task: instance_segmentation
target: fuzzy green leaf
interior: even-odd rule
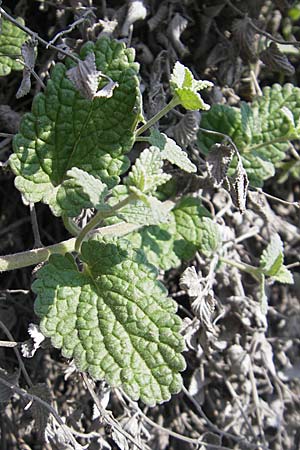
[[[45,266],[38,271],[38,277],[33,286],[34,292],[38,294],[35,304],[35,311],[41,318],[40,328],[44,335],[50,338],[54,346],[61,349],[64,356],[68,358],[74,358],[76,365],[80,370],[89,372],[95,379],[104,379],[112,386],[121,386],[133,400],[141,400],[151,406],[169,399],[172,393],[180,392],[182,381],[179,372],[185,369],[185,363],[181,353],[184,347],[183,339],[180,334],[181,320],[176,314],[176,303],[167,296],[166,288],[157,280],[157,270],[145,260],[143,252],[134,250],[127,240],[104,241],[100,239],[84,242],[82,246],[82,261],[86,264],[83,272],[79,271],[72,256],[53,255]]]
[[[174,140],[168,137],[164,133],[160,133],[157,129],[152,130],[150,135],[149,142],[154,146],[158,147],[162,151],[161,155],[163,159],[167,160],[181,169],[189,173],[196,172],[197,170],[196,166],[190,161],[186,152],[182,150],[180,146],[178,146]]]
[[[176,62],[171,76],[170,83],[171,88],[173,92],[177,97],[183,107],[188,110],[199,110],[197,109],[205,110],[209,110],[209,105],[206,104],[198,93],[198,91],[213,86],[213,83],[205,80],[195,80],[191,71],[179,62]]]
[[[281,283],[288,284],[292,284],[294,283],[294,279],[292,274],[291,272],[286,266],[282,265],[274,276],[272,276],[273,279]]]
[[[260,266],[265,274],[271,276],[276,275],[281,266],[282,266],[284,257],[283,252],[283,245],[279,235],[274,233],[271,238],[270,242],[266,248],[262,253],[260,260]]]
[[[0,76],[4,76],[9,74],[13,70],[23,70],[24,66],[20,63],[16,61],[16,58],[22,59],[21,50],[22,45],[28,37],[26,33],[16,26],[4,18],[2,18],[1,21],[2,29],[0,35]],[[19,18],[17,20],[20,24],[24,25],[23,19]]]
[[[20,131],[15,137],[13,143],[14,153],[10,159],[10,164],[16,176],[15,185],[21,192],[26,201],[35,202],[41,201],[49,205],[55,215],[64,213],[56,198],[60,185],[65,181],[68,170],[76,167],[99,179],[110,188],[119,182],[119,176],[129,167],[129,160],[125,155],[132,147],[134,140],[134,130],[140,115],[140,92],[137,74],[138,66],[134,61],[134,53],[132,49],[126,49],[124,44],[105,38],[100,38],[95,44],[90,42],[83,46],[80,55],[83,60],[88,53],[94,52],[97,69],[118,84],[110,98],[97,97],[92,100],[86,99],[66,76],[67,68],[75,63],[69,61],[68,66],[59,62],[53,69],[44,94],[37,95],[33,101],[32,112],[24,116],[21,122]]]
[[[270,242],[266,248],[262,253],[260,260],[260,268],[263,274],[269,276],[276,281],[283,283],[292,284],[293,282],[293,276],[291,272],[283,264],[284,257],[283,248],[283,244],[278,234],[274,234],[271,238]]]
[[[132,201],[118,211],[116,216],[106,219],[106,224],[113,224],[119,222],[121,220],[129,223],[141,225],[152,225],[170,221],[170,213],[169,213],[173,206],[173,202],[161,202],[156,198],[148,195],[144,195],[140,192],[136,191],[137,199]],[[125,198],[130,194],[129,186],[119,185],[112,190],[112,194],[109,200],[109,205],[114,206]]]
[[[236,145],[242,158],[243,165],[247,172],[250,184],[262,187],[263,181],[275,175],[275,164],[284,159],[290,140],[298,137],[298,131],[291,126],[291,118],[285,113],[287,108],[293,112],[294,123],[298,125],[300,114],[300,88],[287,84],[283,86],[276,84],[271,87],[265,87],[262,96],[256,98],[249,107],[242,104],[241,109],[222,105],[213,105],[209,112],[202,113],[201,128],[217,131],[230,136]],[[198,137],[199,148],[207,155],[212,145],[221,141],[220,137],[206,134],[200,131]],[[234,162],[231,169],[234,170]]]
[[[74,168],[66,172],[67,179],[61,184],[57,194],[57,201],[61,208],[67,216],[72,217],[79,215],[82,209],[89,208],[94,208],[98,209],[109,208],[104,205],[104,200],[107,193],[107,186],[98,179],[84,171],[78,168]]]
[[[178,267],[182,260],[189,260],[195,255],[196,251],[208,256],[216,251],[221,241],[218,226],[211,219],[208,210],[201,205],[199,199],[186,197],[171,211],[169,223],[153,226],[145,227],[139,231],[127,236],[136,248],[143,248],[150,262],[161,269],[167,270],[173,267]]]
[[[195,173],[197,170],[196,166],[189,160],[187,153],[182,150],[176,143],[174,140],[167,137],[166,139],[166,143],[162,151],[162,157],[186,172],[191,173]]]
[[[163,184],[169,180],[172,176],[163,172],[163,161],[160,149],[156,147],[151,147],[144,150],[136,161],[129,174],[126,180],[126,185],[135,187],[144,194],[156,192],[157,187]]]

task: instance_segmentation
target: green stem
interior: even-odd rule
[[[76,238],[72,238],[65,241],[46,247],[31,250],[15,254],[3,256],[0,256],[0,272],[8,271],[39,264],[40,263],[47,261],[51,254],[60,254],[64,255],[66,253],[75,251]],[[116,224],[100,228],[94,231],[95,233],[99,233],[104,236],[116,236],[120,237],[137,230],[143,226],[141,225],[133,224],[122,222]]]
[[[67,230],[70,234],[74,236],[78,236],[81,231],[81,229],[72,219],[68,217],[63,215],[62,218],[64,225]]]
[[[142,126],[137,130],[135,135],[136,137],[142,134],[143,133],[152,126],[164,116],[171,110],[180,104],[179,100],[175,95],[168,104],[160,111]]]
[[[227,259],[228,258],[220,257],[219,260],[223,263],[231,266],[236,268],[249,274],[258,281],[260,281],[260,275],[259,268],[250,265],[245,263]]]
[[[273,139],[269,141],[263,142],[259,144],[247,147],[245,147],[243,151],[246,152],[250,152],[254,150],[254,151],[260,148],[278,143],[290,141],[294,137],[286,135],[288,136],[285,136]]]
[[[118,210],[125,206],[129,203],[136,198],[135,194],[129,194],[128,196],[117,204],[107,211],[98,211],[96,214],[81,231],[76,240],[75,249],[79,254],[81,245],[86,235],[91,231],[96,228],[103,219],[113,216]]]
[[[145,142],[149,143],[149,138],[151,137],[147,136],[140,136],[135,138],[135,142]]]
[[[47,260],[51,254],[56,253],[60,254],[64,254],[68,252],[74,251],[76,238],[71,238],[71,239],[46,247],[31,250],[15,254],[4,256],[0,256],[0,272],[12,270],[30,266],[32,265],[36,265]]]

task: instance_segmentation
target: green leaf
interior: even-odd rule
[[[171,76],[170,83],[171,88],[173,92],[177,97],[180,103],[185,109],[190,110],[199,110],[197,109],[205,110],[209,110],[209,105],[205,103],[198,92],[200,90],[213,86],[213,83],[206,80],[195,80],[191,71],[179,62],[176,62]]]
[[[13,70],[23,70],[24,66],[20,63],[16,61],[16,58],[22,59],[21,52],[21,47],[22,45],[28,37],[26,33],[16,26],[4,18],[2,18],[1,21],[2,29],[0,35],[0,76],[4,76],[9,74]],[[17,20],[20,24],[24,25],[23,19],[19,18]]]
[[[163,172],[163,161],[160,149],[156,147],[151,147],[144,150],[136,161],[129,174],[126,180],[126,185],[135,187],[144,194],[156,192],[157,187],[163,184],[169,180],[172,176]]]
[[[119,223],[120,219],[129,223],[141,225],[150,225],[159,224],[163,222],[167,222],[171,219],[170,211],[174,205],[173,202],[165,202],[163,203],[154,197],[148,195],[144,195],[141,193],[135,192],[137,195],[137,199],[132,201],[117,212],[117,216],[106,219],[105,222],[109,224]],[[130,194],[129,187],[120,184],[113,189],[109,201],[109,205],[113,206],[126,198]]]
[[[283,244],[279,235],[274,233],[271,237],[270,242],[266,248],[262,253],[260,260],[260,268],[263,275],[269,276],[274,280],[283,283],[291,284],[294,282],[292,273],[283,264],[284,257],[283,248]]]
[[[50,338],[53,345],[57,348],[61,348],[63,356],[74,359],[76,365],[80,370],[89,372],[95,379],[104,379],[113,387],[121,386],[134,401],[139,399],[151,406],[169,399],[172,393],[180,392],[182,381],[179,372],[185,369],[185,361],[181,354],[184,348],[184,341],[180,334],[181,320],[176,314],[176,303],[167,296],[166,288],[157,280],[157,270],[145,260],[143,252],[134,250],[127,240],[104,241],[100,239],[84,242],[82,246],[82,260],[84,264],[84,272],[79,271],[72,256],[53,255],[45,266],[38,271],[38,277],[33,286],[34,292],[38,295],[35,303],[35,311],[41,318],[40,328],[44,335]]]
[[[180,148],[173,139],[168,137],[163,133],[161,133],[157,129],[151,130],[149,141],[152,145],[158,147],[161,151],[161,157],[166,160],[175,165],[181,169],[189,173],[196,172],[197,170],[196,166],[189,160],[187,153]]]
[[[159,132],[159,130],[155,128],[152,127],[150,130],[150,135],[148,139],[148,140],[152,146],[158,147],[161,150],[163,150],[167,141],[167,136],[163,133]]]
[[[174,164],[186,172],[191,173],[195,173],[197,170],[196,166],[189,160],[187,153],[182,150],[176,143],[173,139],[166,137],[166,143],[162,151],[162,158],[167,159],[170,163]]]
[[[260,260],[260,266],[263,271],[263,273],[269,276],[275,276],[279,270],[282,266],[284,257],[283,254],[283,245],[279,235],[274,233],[271,238],[270,242],[266,248],[262,253]]]
[[[154,226],[145,227],[141,230],[127,236],[136,248],[143,248],[150,262],[164,270],[179,266],[182,260],[187,261],[194,257],[196,251],[208,256],[218,249],[221,241],[218,226],[211,219],[208,210],[202,206],[198,198],[187,197],[182,199],[176,207],[170,212],[170,219],[168,223]]]
[[[98,179],[84,171],[78,168],[74,168],[66,172],[67,179],[61,184],[57,194],[57,201],[61,208],[67,216],[72,217],[79,215],[82,209],[89,208],[95,208],[97,209],[110,208],[103,203],[108,191],[107,186]]]
[[[10,164],[16,176],[15,184],[27,202],[36,202],[41,201],[49,205],[56,216],[64,213],[57,201],[57,193],[61,184],[65,181],[67,172],[74,167],[78,168],[99,179],[110,188],[119,183],[119,176],[129,167],[129,161],[125,154],[129,152],[134,142],[134,130],[140,115],[140,98],[139,81],[137,76],[138,66],[134,61],[134,50],[125,48],[125,44],[106,38],[101,38],[95,43],[88,42],[82,47],[80,55],[83,60],[89,52],[94,52],[97,69],[118,84],[110,98],[96,97],[92,101],[85,98],[66,76],[67,69],[74,63],[69,61],[68,66],[61,63],[56,64],[52,72],[44,94],[37,95],[33,101],[32,112],[24,116],[21,122],[20,131],[15,137],[13,143],[14,153],[10,159]]]
[[[289,147],[289,140],[294,139],[298,136],[298,131],[291,126],[291,118],[287,113],[287,109],[292,110],[294,123],[298,125],[300,114],[300,89],[290,84],[282,86],[276,84],[271,87],[264,87],[262,96],[256,98],[251,105],[246,106],[243,102],[240,109],[222,105],[213,105],[210,111],[202,113],[201,127],[207,129],[223,133],[231,137],[238,149],[242,158],[243,165],[247,172],[250,184],[257,186],[262,186],[263,182],[275,174],[275,167],[278,162],[283,160]],[[206,134],[200,131],[198,135],[198,144],[202,152],[207,154],[211,146],[223,138]],[[234,161],[230,170],[234,171]]]
[[[293,284],[294,283],[294,279],[292,274],[290,271],[286,266],[282,265],[279,269],[277,273],[273,276],[271,277],[276,281],[277,281],[281,283],[289,284]]]

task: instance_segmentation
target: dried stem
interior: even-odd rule
[[[11,16],[1,7],[0,8],[0,14],[9,21],[19,28],[32,37],[36,39],[47,48],[50,48],[64,55],[65,56],[69,57],[78,63],[81,60],[74,55],[64,50],[49,43],[38,35],[38,34],[32,31],[27,27],[18,22],[18,21]]]

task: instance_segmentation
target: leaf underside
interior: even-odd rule
[[[296,123],[300,116],[300,89],[288,83],[283,86],[276,84],[271,87],[264,87],[262,96],[256,98],[248,109],[243,104],[241,109],[224,105],[213,105],[209,111],[202,114],[201,127],[223,133],[231,137],[241,154],[243,165],[248,175],[249,181],[253,186],[262,186],[263,181],[275,175],[275,164],[283,159],[289,147],[289,139],[293,139],[289,133],[290,125],[288,119],[282,112],[282,108],[287,106],[293,113]],[[201,150],[207,154],[213,144],[221,141],[220,137],[209,135],[200,131],[198,135],[198,143]],[[277,139],[285,139],[285,142],[269,143]],[[235,160],[232,165],[232,172],[236,163]]]
[[[21,122],[20,131],[15,137],[13,143],[14,153],[10,159],[10,164],[16,176],[15,184],[27,202],[36,202],[41,201],[49,205],[56,216],[64,213],[62,208],[63,200],[58,204],[56,195],[66,178],[67,171],[76,167],[99,179],[110,188],[119,183],[119,176],[129,167],[129,161],[125,154],[129,152],[134,142],[134,130],[140,114],[140,94],[138,76],[137,78],[138,66],[134,61],[134,53],[132,49],[126,49],[124,44],[102,37],[95,44],[89,42],[82,47],[80,56],[83,60],[89,52],[94,52],[97,69],[118,83],[111,98],[95,98],[91,101],[83,97],[66,75],[67,68],[74,63],[69,62],[67,66],[61,63],[56,64],[52,72],[44,94],[37,95],[34,99],[31,113],[26,114]]]
[[[87,371],[96,379],[104,379],[112,386],[121,386],[132,399],[136,400],[140,399],[148,405],[152,405],[168,400],[172,394],[181,390],[182,381],[179,372],[185,369],[184,359],[180,353],[184,347],[183,339],[180,334],[181,320],[176,314],[176,303],[168,297],[164,286],[156,280],[157,270],[148,263],[142,251],[134,250],[128,241],[124,239],[105,241],[100,239],[82,243],[82,259],[85,268],[83,272],[79,271],[72,256],[53,255],[45,266],[39,270],[37,280],[33,285],[34,292],[38,294],[35,304],[35,311],[41,318],[40,329],[49,338],[54,346],[62,349],[62,354],[68,358],[74,358],[77,367],[83,371]]]
[[[26,33],[16,26],[4,18],[2,18],[1,23],[2,27],[0,35],[0,76],[4,76],[9,74],[13,70],[23,70],[24,66],[19,62],[16,61],[17,58],[22,59],[21,52],[21,47],[22,45],[28,37]],[[23,19],[19,18],[17,20],[20,24],[24,25]]]

